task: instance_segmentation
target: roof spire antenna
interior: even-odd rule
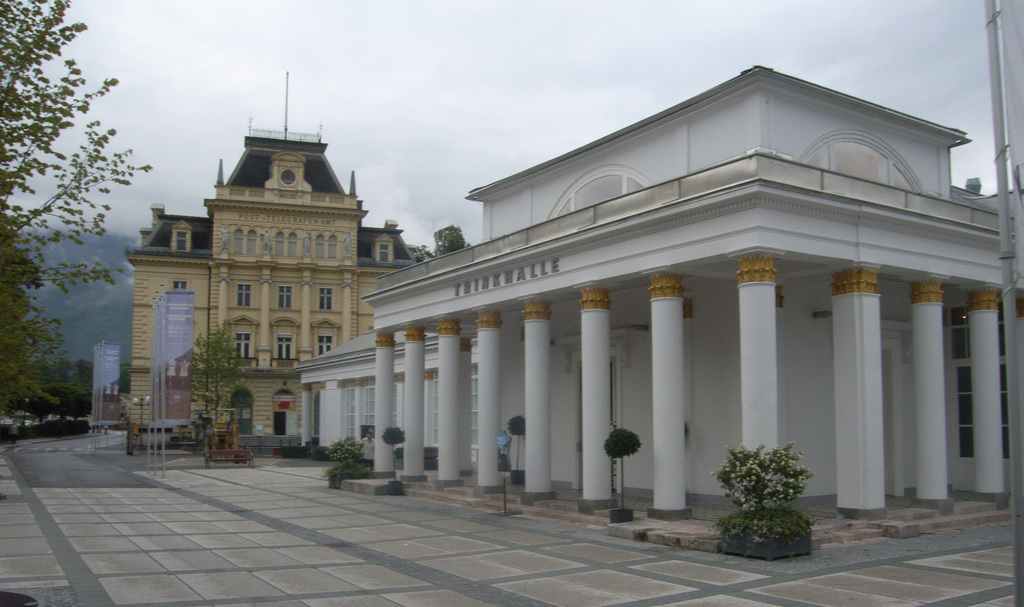
[[[252,115],[250,112],[248,127],[248,133],[250,137],[252,134]]]
[[[286,71],[286,87],[285,104],[284,127],[284,137],[287,141],[288,127],[288,108],[289,86],[289,73],[290,72]]]

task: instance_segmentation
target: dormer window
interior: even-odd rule
[[[179,222],[171,228],[171,245],[173,250],[179,252],[187,252],[191,250],[191,226],[184,222]]]
[[[392,263],[394,259],[394,252],[393,250],[394,242],[390,236],[383,234],[376,239],[373,244],[373,258],[379,263]]]

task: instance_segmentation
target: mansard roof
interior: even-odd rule
[[[133,254],[145,254],[170,255],[188,257],[212,257],[213,231],[213,222],[212,218],[178,215],[165,215],[160,216],[146,242],[140,247],[131,247],[129,252]],[[191,229],[191,251],[186,252],[173,250],[173,227],[182,222],[188,224]]]
[[[271,158],[278,153],[286,151],[298,153],[305,158],[305,179],[316,193],[345,194],[343,187],[335,175],[325,155],[326,143],[247,136],[245,140],[245,151],[225,185],[252,188],[263,188],[270,177]]]

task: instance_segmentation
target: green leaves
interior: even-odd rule
[[[727,447],[728,454],[720,469],[712,473],[726,491],[726,495],[739,508],[738,512],[720,517],[716,525],[723,535],[750,535],[761,538],[774,537],[784,541],[798,537],[807,531],[813,522],[807,515],[791,507],[791,503],[803,494],[806,487],[806,481],[814,475],[809,469],[797,463],[802,456],[803,452],[793,452],[794,442],[782,447],[778,447],[768,450],[762,445],[753,450],[743,447]]]
[[[238,381],[239,369],[243,362],[239,356],[231,334],[227,326],[223,324],[212,331],[197,338],[193,346],[192,387],[192,401],[216,417],[216,413],[230,404],[232,395],[239,387]]]
[[[59,342],[59,333],[53,324],[40,317],[28,291],[50,283],[66,292],[68,285],[101,280],[114,284],[111,270],[96,262],[47,263],[43,252],[47,245],[65,240],[81,244],[83,235],[103,235],[105,214],[111,207],[94,201],[92,195],[108,193],[113,185],[128,186],[136,173],[151,171],[151,167],[131,164],[132,150],[113,152],[108,149],[116,132],[93,120],[76,132],[76,121],[90,110],[93,101],[106,95],[118,82],[107,78],[97,90],[86,90],[86,80],[73,58],[62,59],[63,48],[88,28],[82,23],[64,24],[68,0],[0,0],[0,112],[0,257],[4,270],[0,288],[0,320],[6,331],[0,344],[5,357],[0,365],[0,405],[11,405],[13,400],[39,395],[39,389],[33,378],[33,369]],[[32,268],[31,272],[8,272],[7,260],[18,259],[19,267]],[[81,142],[72,152],[62,148],[75,141]]]

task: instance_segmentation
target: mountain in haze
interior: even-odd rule
[[[52,286],[47,286],[34,293],[46,317],[59,319],[64,340],[63,348],[69,360],[92,359],[94,345],[100,341],[120,343],[122,361],[130,360],[131,348],[132,295],[133,281],[132,267],[125,259],[125,247],[137,245],[138,238],[109,233],[102,236],[86,237],[82,246],[66,241],[48,247],[44,253],[48,264],[63,262],[85,262],[91,264],[94,260],[111,269],[116,284],[97,282],[72,286],[67,294]]]

